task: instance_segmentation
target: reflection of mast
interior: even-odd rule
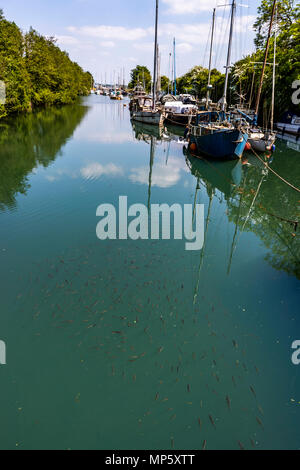
[[[204,238],[203,248],[202,248],[199,266],[198,273],[198,277],[195,289],[194,296],[194,304],[195,306],[197,300],[200,282],[200,276],[203,265],[205,252],[206,243],[209,224],[212,206],[214,195],[214,191],[213,187],[209,186],[209,191],[207,187],[207,189],[209,196],[210,201],[209,202],[208,212],[206,221],[206,225],[205,229]],[[196,195],[198,190],[199,178],[198,180]]]
[[[151,135],[150,154],[150,164],[149,179],[148,198],[148,210],[150,211],[151,196],[152,178],[152,172],[154,160],[155,152],[155,140],[154,136]]]
[[[235,242],[236,236],[237,238],[237,233],[235,233],[235,235],[233,241],[231,253],[230,257],[230,261],[228,269],[228,275],[230,272],[233,256],[238,244],[239,239],[245,228],[247,224],[251,214],[251,212],[253,208],[261,188],[263,182],[265,178],[266,175],[263,171],[263,175],[259,184],[256,192],[250,207],[246,218],[242,228],[239,234],[239,236],[236,242],[235,244]],[[237,225],[236,226],[236,232],[237,232]],[[237,224],[238,224],[238,218],[237,220]]]
[[[246,177],[245,176],[243,187],[240,199],[239,208],[237,218],[236,220],[235,231],[233,239],[231,251],[230,256],[228,269],[227,273],[229,276],[231,269],[232,263],[234,251],[235,251],[235,245],[238,232],[238,223],[240,219],[242,203],[244,195],[245,185],[246,187],[247,174]]]

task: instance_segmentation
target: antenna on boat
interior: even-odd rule
[[[234,25],[236,10],[236,0],[232,0],[231,11],[231,21],[229,38],[228,51],[227,57],[226,72],[224,91],[224,92],[223,96],[221,100],[222,106],[222,111],[226,111],[227,101],[227,94],[229,78],[231,59],[232,48],[232,44]]]
[[[176,98],[177,93],[177,89],[176,76],[176,39],[174,38],[173,42],[174,58],[174,95]]]
[[[255,120],[257,124],[257,122],[258,114],[261,95],[263,83],[267,61],[269,49],[271,33],[272,33],[272,29],[274,17],[275,13],[276,3],[277,0],[274,0],[273,4],[271,17],[268,34],[267,42],[266,46],[264,59],[261,77],[257,96],[255,114]]]
[[[158,14],[159,0],[156,0],[156,6],[155,25],[155,35],[154,54],[154,65],[153,84],[153,105],[152,103],[153,110],[155,110],[156,104],[156,99],[157,71],[157,53],[158,33]]]
[[[213,11],[212,29],[211,42],[210,50],[209,65],[209,72],[207,89],[206,108],[207,110],[208,108],[208,107],[210,96],[210,92],[212,87],[211,84],[211,76],[212,56],[213,46],[214,36],[215,22],[216,12],[216,8],[214,8]]]

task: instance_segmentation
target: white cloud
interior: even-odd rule
[[[98,26],[89,26],[77,27],[71,26],[67,28],[68,32],[77,33],[85,36],[101,38],[105,39],[126,40],[126,41],[137,40],[147,36],[148,32],[146,29],[140,28],[132,28],[132,29],[121,26],[100,25]]]
[[[217,1],[211,0],[162,0],[162,2],[168,6],[167,14],[184,14],[197,13],[205,11],[212,11]]]
[[[111,48],[115,47],[115,43],[112,41],[102,41],[101,43],[100,41],[100,46],[104,47],[105,48]]]
[[[80,170],[81,175],[86,179],[97,179],[101,177],[103,175],[115,176],[119,176],[123,174],[123,172],[122,168],[117,166],[113,164],[102,165],[98,163],[93,163],[85,167]]]
[[[78,39],[72,36],[66,35],[57,35],[56,38],[59,44],[63,46],[77,45],[79,43]]]
[[[187,43],[179,43],[177,46],[177,50],[178,50],[183,53],[187,53],[192,51],[193,50],[193,46],[191,44]]]

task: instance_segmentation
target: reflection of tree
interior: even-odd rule
[[[299,194],[280,181],[276,176],[267,173],[262,179],[262,169],[258,166],[249,167],[245,187],[237,190],[244,193],[242,203],[238,197],[228,201],[228,216],[230,221],[237,222],[240,230],[254,232],[263,242],[270,251],[265,258],[275,269],[281,269],[300,278],[300,238],[297,232],[297,222],[300,218],[296,211],[299,204]],[[284,158],[275,159],[271,166],[275,171],[289,180],[296,186],[300,187],[300,181],[299,163],[287,152]]]
[[[72,135],[75,129],[80,123],[87,111],[87,107],[76,105],[71,105],[66,107],[46,109],[29,115],[21,115],[1,122],[0,129],[0,210],[5,210],[6,207],[13,208],[16,203],[15,198],[17,193],[25,194],[29,188],[27,177],[32,170],[39,165],[46,167],[55,159],[61,148]]]
[[[298,222],[299,218],[299,194],[288,186],[266,169],[264,165],[254,156],[247,157],[252,164],[246,171],[239,173],[239,165],[234,162],[215,162],[195,159],[184,149],[187,164],[193,174],[197,179],[197,184],[205,185],[209,198],[212,191],[219,191],[224,195],[227,205],[228,219],[236,225],[229,261],[228,273],[229,273],[237,244],[243,243],[242,235],[243,231],[255,233],[262,241],[269,251],[265,259],[276,269],[285,271],[300,278],[300,238]],[[284,146],[284,152],[279,153],[281,148],[280,145],[271,165],[273,169],[296,187],[300,187],[300,163],[298,155]],[[241,180],[236,176],[241,176]]]

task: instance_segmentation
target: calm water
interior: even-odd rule
[[[291,363],[291,343],[300,338],[299,298],[300,258],[299,232],[289,221],[299,220],[299,194],[283,184],[249,154],[248,161],[218,164],[194,159],[188,155],[171,128],[161,135],[146,127],[132,128],[127,107],[103,97],[90,96],[79,104],[61,109],[51,109],[0,123],[0,252],[1,300],[0,337],[7,345],[7,366],[0,366],[1,399],[0,404],[1,448],[58,449],[201,449],[205,439],[208,449],[239,449],[239,442],[246,448],[300,449],[300,367]],[[96,207],[104,202],[118,205],[119,195],[128,195],[128,203],[204,204],[206,221],[205,246],[201,252],[185,252],[185,241],[99,241],[96,237]],[[300,187],[300,155],[297,145],[279,142],[272,163],[273,168],[296,186]]]

